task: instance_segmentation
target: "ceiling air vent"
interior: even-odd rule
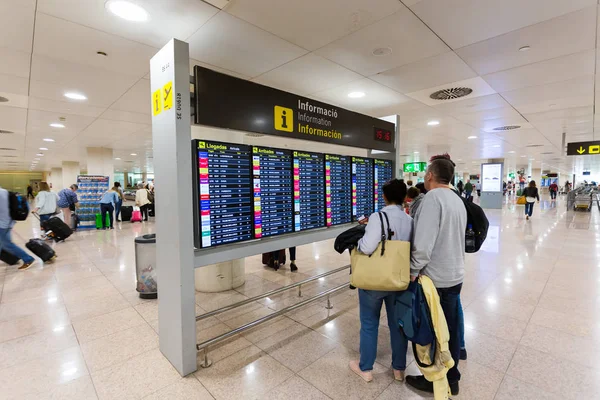
[[[3,130],[0,129],[0,134],[11,134],[15,133],[13,131]]]
[[[17,149],[13,148],[0,147],[0,151],[14,151]]]
[[[249,137],[255,137],[253,138],[263,137],[264,135],[265,134],[255,133],[246,133],[246,136]]]
[[[502,126],[494,128],[493,130],[496,131],[505,131],[517,129],[521,128],[521,126],[517,125],[505,125],[507,126]]]
[[[529,145],[524,146],[528,148],[542,147],[545,145],[540,144],[531,144]]]
[[[539,154],[543,155],[550,155],[555,153],[552,152],[543,152]]]
[[[472,88],[462,87],[458,87],[454,88],[443,89],[435,92],[430,95],[430,98],[436,100],[449,100],[461,98],[467,96],[473,92]]]

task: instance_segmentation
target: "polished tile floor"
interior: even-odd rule
[[[135,290],[133,237],[153,231],[153,224],[123,224],[113,231],[82,231],[54,247],[59,255],[56,262],[21,271],[0,263],[0,399],[263,399],[419,399],[424,396],[391,379],[389,333],[383,316],[374,382],[365,384],[346,367],[359,349],[359,323],[356,291],[343,291],[331,298],[334,308],[328,312],[323,301],[302,308],[226,341],[210,352],[214,365],[182,379],[158,350],[157,302],[139,299]],[[488,211],[491,224],[488,240],[480,253],[467,256],[467,270],[462,299],[465,310],[468,361],[461,363],[461,393],[456,399],[496,400],[581,399],[600,398],[600,231],[600,217],[596,208],[592,213],[566,211],[563,198],[554,203],[543,199],[530,222],[524,220],[523,207],[507,203],[502,210]],[[292,274],[287,267],[277,272],[263,268],[258,257],[246,259],[247,280],[241,288],[220,294],[196,293],[197,312],[208,311],[347,264],[348,256],[336,254],[330,241],[298,247],[299,273]],[[203,341],[302,300],[294,290],[200,322],[197,330],[198,342]],[[322,279],[303,289],[303,298],[348,281],[346,271]],[[26,238],[39,235],[34,219],[17,225],[14,239],[22,244]],[[413,361],[408,368],[409,374],[418,371]]]

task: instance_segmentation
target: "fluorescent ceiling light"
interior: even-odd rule
[[[44,138],[43,141],[48,142],[53,142],[56,140],[49,138]]]
[[[65,128],[65,125],[64,125],[60,123],[52,123],[51,122],[50,127],[57,128]]]
[[[349,99],[350,98],[361,98],[365,96],[365,93],[363,92],[352,92],[348,94]]]
[[[39,150],[46,151],[48,150],[48,148],[42,147],[40,147]]]
[[[472,135],[474,136],[469,136],[468,139],[475,139],[478,137],[476,136]]]
[[[507,153],[511,153],[512,154],[516,152],[514,151],[510,151]]]
[[[519,48],[520,53],[521,52],[525,52],[530,50],[530,46],[526,46],[528,45],[524,46],[523,46]]]
[[[440,122],[436,120],[432,120],[427,123],[428,126],[436,126],[440,124]]]
[[[72,92],[68,92],[63,95],[66,97],[73,100],[85,100],[88,98],[84,95],[79,93]]]
[[[121,160],[121,158],[117,157],[116,156],[115,160]]]
[[[40,157],[45,155],[41,153],[37,153],[36,156],[40,156]]]
[[[133,156],[137,156],[137,154],[136,153],[132,153],[129,155]]]
[[[106,8],[112,13],[117,16],[126,20],[134,22],[143,22],[148,20],[149,16],[147,12],[141,7],[131,2],[122,0],[109,0],[106,4]]]
[[[416,154],[419,154],[419,151],[415,151],[412,153]]]

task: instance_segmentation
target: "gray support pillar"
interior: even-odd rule
[[[155,176],[160,185],[160,192],[170,194],[166,196],[157,195],[156,204],[157,261],[159,313],[159,340],[160,350],[183,377],[197,370],[196,355],[196,331],[195,312],[193,222],[190,104],[189,65],[189,47],[187,43],[173,39],[151,59],[151,106],[153,111],[152,126],[155,170]]]

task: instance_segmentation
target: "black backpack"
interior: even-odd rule
[[[486,239],[489,226],[489,222],[482,208],[478,205],[460,196],[459,196],[464,203],[467,214],[467,228],[470,224],[475,234],[475,247],[472,249],[465,248],[465,252],[470,253],[475,253],[480,249]]]
[[[16,192],[9,192],[8,199],[8,203],[10,214],[11,219],[17,221],[25,221],[27,217],[29,212],[29,208],[26,197]]]

